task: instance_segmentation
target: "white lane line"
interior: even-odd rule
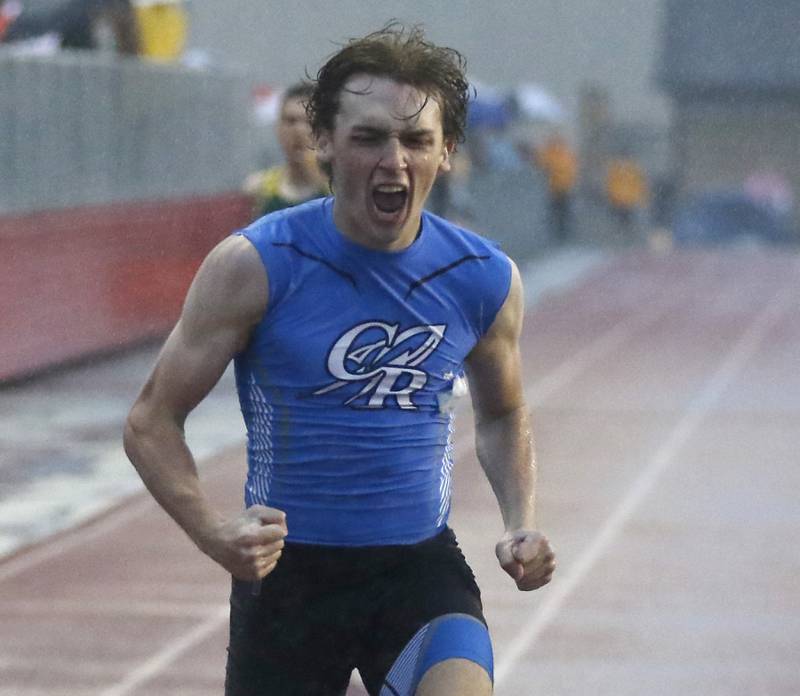
[[[48,676],[54,673],[61,676],[73,679],[77,677],[88,682],[87,677],[106,680],[116,678],[123,669],[127,663],[117,659],[106,658],[90,660],[83,655],[79,661],[72,657],[59,658],[51,654],[47,656],[47,668]],[[23,670],[36,673],[42,669],[42,656],[26,656],[6,654],[0,654],[0,671]],[[20,691],[16,690],[16,696],[20,696]],[[21,685],[15,684],[18,690]],[[25,691],[21,693],[29,693]]]
[[[558,364],[537,380],[525,387],[525,398],[530,410],[535,411],[535,407],[563,388],[591,367],[594,363],[621,346],[636,333],[644,330],[661,320],[666,313],[680,302],[680,298],[674,298],[660,306],[648,306],[644,320],[638,315],[630,315],[593,339],[573,354]],[[456,463],[464,457],[470,457],[474,451],[475,424],[473,419],[468,417],[472,414],[468,393],[456,402],[455,413],[457,422],[466,421],[456,428],[457,436],[455,440],[454,458]],[[456,477],[454,485],[458,485]]]
[[[49,476],[13,492],[13,497],[0,511],[0,582],[83,542],[93,540],[96,536],[90,532],[98,518],[109,524],[101,528],[101,534],[136,515],[129,515],[115,523],[118,512],[113,510],[107,518],[100,514],[123,500],[139,493],[144,488],[123,453],[119,441],[112,439],[90,447],[88,455],[86,443],[65,441],[59,446],[93,461],[91,473],[81,476]],[[240,418],[229,418],[232,404],[238,414],[234,393],[232,368],[228,368],[220,383],[192,415],[187,424],[187,438],[198,462],[215,457],[220,451],[244,440],[244,429]],[[575,284],[592,269],[609,259],[607,254],[589,249],[566,249],[528,264],[520,270],[525,275],[526,305],[529,310],[547,294],[564,291]],[[110,418],[123,418],[126,409],[117,398],[108,397],[98,405],[79,405],[77,413],[71,398],[67,409],[56,408],[54,414],[62,427],[77,422],[105,423]],[[31,420],[27,404],[42,397],[39,391],[22,391],[26,400],[5,434],[14,439],[30,441]],[[65,536],[59,536],[59,546],[47,543],[46,537],[71,528],[68,543]],[[14,550],[44,542],[42,546],[13,557]],[[70,494],[64,497],[60,491],[69,489]],[[133,356],[134,362],[141,363],[141,358]],[[42,445],[48,441],[43,435]]]
[[[123,601],[99,600],[95,599],[88,601],[83,599],[67,600],[52,600],[48,598],[39,600],[0,600],[0,616],[24,615],[25,617],[44,616],[50,617],[77,614],[81,616],[100,616],[118,619],[122,617],[134,618],[151,617],[174,618],[205,618],[210,614],[209,602],[196,602],[132,601],[127,599]],[[222,608],[223,604],[218,604],[218,608]]]
[[[29,569],[52,559],[75,547],[83,546],[92,541],[155,508],[155,502],[150,497],[140,499],[134,503],[109,513],[107,517],[71,531],[46,542],[42,545],[0,564],[0,582],[10,578]]]
[[[572,357],[559,364],[552,372],[532,385],[530,392],[540,398],[564,386],[587,368],[591,363],[622,343],[636,328],[644,328],[658,319],[668,307],[663,307],[661,312],[649,308],[647,321],[641,322],[638,317],[629,317],[596,338]],[[123,696],[163,670],[187,651],[225,624],[228,618],[227,606],[180,638],[169,644],[146,662],[128,674],[124,680],[102,692],[101,696]],[[0,580],[18,573],[72,547],[83,544],[117,527],[154,506],[152,499],[146,498],[136,504],[117,513],[97,525],[87,528],[81,533],[72,535],[58,546],[57,550],[42,548],[0,567]],[[459,450],[472,445],[471,441],[461,437]]]
[[[100,692],[99,696],[125,696],[131,693],[140,686],[163,671],[177,659],[225,625],[228,620],[228,605],[220,608],[200,624],[175,641],[171,642],[145,662],[127,674],[125,678],[111,687]]]
[[[674,298],[658,307],[647,307],[644,320],[638,315],[633,315],[621,321],[594,339],[561,363],[525,390],[526,400],[531,407],[542,402],[563,388],[590,367],[594,363],[622,345],[636,333],[649,327],[661,320],[668,311],[676,306],[679,300]]]
[[[673,303],[658,310],[648,309],[647,319],[643,321],[638,317],[630,317],[620,322],[596,338],[570,358],[559,364],[552,372],[532,385],[530,391],[540,398],[565,385],[589,367],[591,363],[617,347],[637,329],[641,330],[658,320]],[[103,692],[100,696],[123,696],[170,665],[175,660],[227,621],[228,614],[226,606],[215,619],[210,619],[166,647],[152,658],[128,675],[125,680]],[[463,455],[474,445],[468,435],[472,428],[468,428],[462,431],[456,445],[456,457]],[[461,414],[469,408],[465,405],[457,410]]]
[[[620,503],[588,546],[564,575],[560,576],[547,591],[542,602],[526,626],[505,649],[495,671],[495,685],[500,686],[513,672],[514,668],[558,614],[564,603],[590,572],[594,565],[618,537],[622,529],[654,486],[661,475],[695,431],[711,408],[741,371],[778,320],[796,301],[796,287],[792,284],[786,286],[774,296],[756,317],[727,354],[722,362],[689,405],[676,425],[636,479]]]
[[[141,494],[142,498],[128,498],[133,502],[118,501],[121,506],[112,510],[98,519],[90,520],[83,526],[79,526],[65,531],[8,560],[0,560],[0,582],[46,562],[76,547],[82,546],[147,513],[163,514],[150,494]],[[227,469],[222,465],[213,466],[225,453],[233,448],[228,446],[217,451],[215,457],[205,461],[198,461],[198,468],[202,478],[211,478],[224,474]]]

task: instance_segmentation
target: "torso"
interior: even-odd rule
[[[247,503],[269,504],[286,511],[290,542],[353,546],[413,543],[432,536],[444,527],[449,509],[452,462],[452,416],[446,406],[469,351],[490,326],[510,287],[510,262],[490,242],[426,213],[419,238],[407,250],[391,253],[368,250],[345,239],[332,224],[332,199],[323,199],[261,219],[242,232],[259,251],[269,278],[269,306],[246,351],[236,358],[237,382],[248,433],[249,470],[245,493]]]

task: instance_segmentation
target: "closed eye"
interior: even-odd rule
[[[383,141],[386,136],[386,132],[375,129],[367,128],[358,128],[353,131],[350,137],[353,142],[364,144],[376,144]]]
[[[432,146],[433,142],[433,138],[425,135],[413,135],[403,138],[403,141],[406,146],[415,149],[424,149]]]
[[[380,142],[380,138],[376,136],[372,135],[360,135],[356,134],[356,135],[351,136],[351,140],[356,143],[363,144],[375,144]]]

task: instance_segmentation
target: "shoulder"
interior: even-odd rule
[[[480,336],[485,334],[508,297],[511,289],[513,263],[495,242],[481,235],[429,213],[426,219],[431,235],[429,256],[437,268],[427,276],[440,275],[447,279],[461,306]]]
[[[239,238],[247,241],[255,251],[255,256],[248,254],[250,261],[257,260],[262,274],[267,276],[270,306],[278,304],[293,284],[304,254],[298,254],[298,250],[319,254],[318,247],[321,229],[325,222],[325,199],[318,199],[303,204],[271,213],[257,220],[234,235]]]
[[[317,199],[303,204],[270,212],[234,234],[238,237],[242,237],[249,241],[255,249],[266,267],[270,267],[286,255],[287,250],[316,238],[324,217],[324,199]]]
[[[259,268],[257,253],[253,245],[246,237],[239,235],[231,235],[220,242],[209,252],[200,269],[206,274],[213,274],[221,280],[230,280],[241,275],[245,276]]]
[[[524,315],[524,296],[522,284],[519,272],[512,260],[511,265],[511,274],[508,292],[481,339],[473,349],[468,357],[468,363],[472,366],[483,364],[488,365],[490,369],[494,369],[493,364],[498,361],[498,351],[502,356],[509,347],[518,346]]]
[[[425,220],[440,243],[460,252],[471,253],[504,263],[508,263],[508,257],[502,250],[497,242],[487,237],[452,222],[446,219],[426,211]]]
[[[258,248],[262,245],[282,241],[288,241],[294,236],[307,233],[308,228],[317,227],[321,223],[324,212],[323,206],[326,199],[320,198],[301,204],[272,211],[256,220],[246,227],[238,231],[238,235],[246,237]]]
[[[460,273],[466,276],[471,287],[478,291],[500,291],[504,296],[511,278],[512,261],[496,242],[482,235],[432,214],[426,214],[426,222],[430,227],[433,238],[434,252],[437,258],[460,268]]]
[[[258,319],[266,308],[268,283],[265,269],[254,246],[247,238],[237,235],[233,235],[220,242],[208,255],[199,268],[188,294],[184,310],[184,314],[197,318],[202,317],[204,321],[229,320],[233,322],[252,322]]]

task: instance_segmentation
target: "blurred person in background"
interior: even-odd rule
[[[610,160],[606,170],[606,193],[610,211],[620,233],[630,239],[635,232],[648,200],[648,188],[644,172],[640,164],[630,155],[622,154]]]
[[[192,284],[181,316],[129,416],[125,431],[125,450],[153,496],[205,553],[233,575],[226,696],[343,696],[353,669],[358,669],[371,696],[488,696],[492,690],[492,650],[477,584],[447,523],[451,495],[453,401],[463,387],[457,377],[465,368],[475,413],[477,456],[498,500],[505,530],[494,548],[499,564],[521,590],[533,590],[549,582],[555,567],[553,551],[535,523],[536,468],[527,406],[522,391],[520,341],[524,294],[516,265],[492,243],[423,210],[436,176],[450,169],[450,154],[463,138],[468,91],[461,54],[427,42],[421,30],[391,26],[346,44],[319,70],[308,108],[322,169],[331,177],[333,196],[267,215],[220,243],[207,257]],[[208,500],[183,433],[184,420],[218,380],[234,359],[240,400],[248,434],[248,469],[244,511],[227,517]]]
[[[167,62],[179,60],[183,55],[187,41],[188,21],[183,0],[133,0],[133,4],[139,36],[139,56],[156,61]]]
[[[18,0],[0,0],[0,42],[2,42],[11,25],[18,17],[22,10],[22,6]]]
[[[430,194],[428,208],[434,213],[446,218],[458,225],[469,226],[475,219],[475,212],[470,188],[471,164],[470,156],[466,150],[461,149],[457,152],[450,153],[450,170],[439,175],[436,180]]]
[[[794,209],[794,195],[789,178],[770,167],[761,165],[746,176],[743,185],[744,192],[751,200],[767,208],[782,220],[786,222],[790,222]]]
[[[571,212],[574,187],[577,179],[578,169],[577,157],[566,138],[559,131],[550,134],[535,152],[536,163],[546,176],[548,188],[548,223],[551,235],[559,243],[565,243],[571,235]]]
[[[253,198],[254,218],[330,194],[326,178],[317,163],[311,129],[306,112],[306,104],[314,87],[308,83],[298,83],[289,87],[282,96],[278,112],[276,127],[277,138],[285,160],[283,164],[251,174],[245,181],[244,191]]]
[[[52,45],[64,49],[105,50],[125,55],[137,55],[139,51],[139,36],[135,15],[130,0],[68,0],[52,8],[39,10],[28,10],[23,5],[18,15],[7,28],[3,39],[4,43],[33,43],[41,39],[54,38]]]

